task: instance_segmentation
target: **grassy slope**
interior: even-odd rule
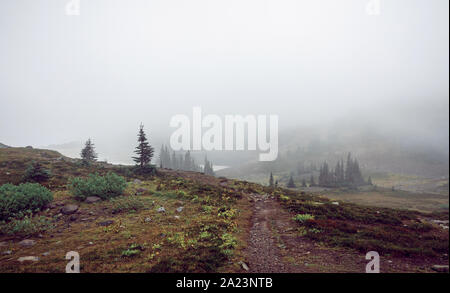
[[[12,250],[12,255],[0,255],[0,272],[63,272],[67,263],[64,257],[67,252],[72,250],[80,252],[82,272],[236,272],[241,270],[237,262],[244,260],[252,214],[251,194],[272,194],[291,215],[307,213],[316,217],[313,221],[298,224],[299,237],[306,237],[330,247],[347,247],[351,249],[365,251],[375,249],[384,254],[393,254],[407,257],[436,258],[436,264],[448,250],[448,232],[437,225],[425,223],[426,219],[448,219],[448,214],[426,215],[416,212],[368,207],[342,203],[338,207],[325,198],[283,189],[273,190],[257,184],[207,176],[197,173],[160,170],[157,177],[139,177],[143,182],[135,185],[133,176],[127,168],[103,164],[87,168],[80,166],[77,160],[66,158],[53,151],[22,149],[1,149],[0,154],[0,184],[7,182],[19,183],[28,163],[37,159],[50,169],[55,177],[47,184],[55,193],[54,207],[39,214],[51,220],[53,227],[30,235],[0,235],[0,242],[7,243],[1,250]],[[107,201],[90,204],[81,203],[75,218],[59,214],[60,206],[74,202],[65,186],[70,176],[84,176],[93,172],[105,173],[109,169],[127,177],[129,184],[124,194],[117,202]],[[40,256],[39,262],[18,264],[17,258],[30,255]],[[18,242],[27,237],[37,240],[37,244],[29,248],[19,247]],[[98,224],[111,219],[114,224],[105,227]],[[166,213],[157,213],[159,206],[164,206]],[[185,207],[181,214],[175,211],[180,206]],[[49,256],[42,256],[43,252],[50,252]]]

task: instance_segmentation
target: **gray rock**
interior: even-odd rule
[[[145,218],[144,222],[145,220],[145,223],[147,223],[151,222],[151,218],[150,217],[146,217],[148,218]]]
[[[174,216],[175,219],[179,220],[180,218],[180,216]]]
[[[143,193],[147,192],[147,189],[143,188],[139,188],[135,191],[138,193]]]
[[[57,205],[54,203],[50,203],[48,206],[48,208],[53,209],[57,208]]]
[[[67,204],[69,205],[65,205],[62,209],[61,207],[61,213],[67,215],[72,214],[76,212],[78,210],[79,206],[74,204]]]
[[[339,202],[332,202],[333,205],[339,205]]]
[[[109,226],[113,224],[115,222],[112,220],[106,220],[108,221],[99,222],[98,225],[101,226]]]
[[[165,208],[163,207],[161,207],[157,209],[157,212],[164,213],[166,212]]]
[[[42,253],[43,256],[47,256],[50,255],[50,252],[46,252]]]
[[[179,207],[175,210],[179,213],[181,213],[183,211],[184,207]]]
[[[101,200],[101,198],[96,196],[90,196],[86,198],[85,201],[85,202],[91,204],[89,203],[94,203]]]
[[[76,214],[72,214],[69,218],[70,221],[75,221],[79,218],[78,217]]]
[[[35,256],[24,256],[26,257],[22,257],[18,258],[18,261],[22,263],[22,262],[27,261],[33,261],[35,262],[39,260],[39,258]]]
[[[249,268],[246,263],[245,263],[241,261],[239,263],[242,267],[244,270],[249,271]]]
[[[10,250],[8,250],[1,253],[4,255],[11,255],[12,253],[12,251]]]
[[[34,240],[28,239],[27,239],[20,241],[18,244],[21,246],[26,247],[30,247],[34,245],[35,245],[36,241]]]
[[[449,271],[449,266],[447,265],[433,265],[431,269],[437,272],[446,273],[450,272]]]
[[[136,179],[132,182],[135,184],[140,184],[143,182],[141,180],[137,179]]]

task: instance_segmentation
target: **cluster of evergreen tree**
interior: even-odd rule
[[[134,152],[137,155],[132,157],[133,160],[136,164],[136,170],[145,173],[154,173],[154,168],[151,164],[152,156],[153,158],[154,151],[153,147],[149,144],[148,140],[144,131],[144,127],[141,123],[138,134],[138,145]],[[89,165],[97,161],[98,156],[95,150],[95,147],[90,138],[86,142],[84,147],[81,151],[80,156],[81,154],[82,163],[85,165]]]
[[[324,162],[320,168],[318,181],[318,185],[324,187],[357,186],[368,184],[364,180],[360,170],[359,164],[357,160],[352,158],[349,152],[345,166],[343,160],[338,161],[334,169],[334,170],[330,168],[327,162]]]
[[[177,154],[166,146],[162,145],[160,153],[160,167],[163,168],[176,170],[191,171],[201,172],[202,170],[201,166],[199,166],[191,156],[190,151],[188,151],[184,154]]]

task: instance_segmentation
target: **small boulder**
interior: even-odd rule
[[[175,219],[179,220],[180,218],[180,216],[174,216]]]
[[[47,256],[50,255],[50,252],[46,252],[42,253],[43,256]]]
[[[332,202],[333,205],[338,205],[339,207],[339,202]]]
[[[239,263],[245,271],[249,271],[249,268],[246,263],[245,263],[241,261]]]
[[[157,212],[164,213],[166,212],[165,208],[163,207],[159,207],[157,210]]]
[[[112,220],[106,220],[108,221],[103,221],[98,223],[99,226],[109,226],[113,224],[115,222]]]
[[[147,189],[143,188],[139,188],[135,191],[140,194],[143,193],[147,192]]]
[[[50,203],[50,205],[49,203],[47,207],[51,209],[53,209],[57,208],[57,205],[54,203]]]
[[[8,250],[1,253],[4,255],[11,255],[12,253],[12,251],[10,250]]]
[[[142,183],[142,181],[138,179],[136,179],[132,182],[135,184],[139,184],[138,185]]]
[[[179,213],[181,213],[183,211],[184,207],[179,207],[175,210]]]
[[[96,196],[90,196],[86,198],[85,201],[86,203],[90,203],[88,204],[94,203],[101,200],[101,198]]]
[[[72,214],[76,212],[78,210],[79,206],[74,204],[67,204],[69,205],[65,205],[62,209],[61,207],[61,213],[67,215]]]
[[[22,263],[22,262],[27,261],[33,261],[35,262],[39,260],[39,258],[35,256],[24,256],[26,257],[22,257],[18,258],[18,261]]]
[[[35,245],[36,241],[34,240],[28,239],[27,239],[20,241],[18,244],[21,246],[26,247],[30,247],[34,245]]]
[[[151,218],[150,217],[146,217],[144,221],[146,222],[144,223],[148,223],[151,222]]]
[[[70,221],[75,221],[79,218],[78,217],[76,214],[72,214],[69,218]]]

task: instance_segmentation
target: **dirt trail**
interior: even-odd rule
[[[269,195],[250,195],[254,203],[252,220],[246,257],[250,273],[364,273],[366,265],[365,254],[357,251],[340,247],[330,247],[298,235],[297,226],[292,220],[292,216],[275,200]],[[418,261],[412,258],[381,257],[380,262],[381,271],[385,273],[400,272],[431,272],[430,268],[433,263],[426,260]]]
[[[277,241],[273,236],[272,226],[271,222],[279,210],[274,206],[274,202],[266,196],[253,196],[255,203],[254,209],[255,209],[252,221],[252,227],[250,231],[250,238],[248,250],[248,257],[250,272],[255,273],[269,273],[274,272],[279,273],[292,271],[289,265],[283,262],[280,249],[277,245]]]

